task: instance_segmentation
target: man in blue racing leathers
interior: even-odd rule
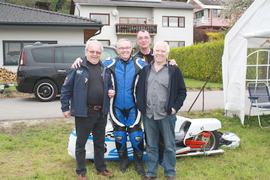
[[[134,92],[139,72],[147,63],[140,58],[136,58],[131,56],[132,48],[130,40],[126,39],[120,39],[117,44],[117,51],[119,55],[118,57],[114,57],[106,60],[103,64],[111,70],[114,87],[116,92],[115,97],[111,99],[110,114],[111,118],[114,128],[114,133],[116,146],[120,160],[120,166],[119,170],[124,173],[128,167],[128,156],[126,144],[127,140],[127,132],[132,145],[136,171],[141,175],[144,175],[145,173],[142,162],[143,153],[144,147],[143,136],[143,132],[141,126],[141,114],[135,106],[135,96]]]

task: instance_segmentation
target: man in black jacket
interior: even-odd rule
[[[110,70],[106,68],[100,60],[100,57],[103,50],[103,47],[101,43],[97,41],[87,41],[85,49],[85,57],[79,69],[71,69],[68,74],[62,87],[61,94],[61,108],[64,116],[68,119],[71,115],[75,117],[75,125],[77,138],[76,141],[76,160],[77,164],[76,171],[78,180],[87,180],[86,176],[87,170],[85,164],[85,158],[86,154],[85,145],[90,134],[92,132],[94,144],[94,162],[97,174],[109,177],[115,176],[107,170],[104,160],[104,149],[105,129],[107,122],[107,115],[109,111],[109,104],[110,98],[114,96],[115,92],[113,89]]]
[[[147,142],[146,153],[146,166],[148,170],[143,180],[147,180],[156,179],[157,174],[156,170],[157,166],[158,146],[159,138],[156,137],[161,133],[164,140],[164,172],[168,180],[174,180],[176,159],[175,154],[175,124],[177,111],[181,108],[186,97],[186,89],[183,76],[180,69],[176,66],[172,66],[168,64],[169,46],[166,42],[160,41],[155,44],[154,51],[154,61],[143,68],[140,72],[140,76],[138,81],[136,94],[137,98],[137,106],[143,116],[143,122],[147,136],[146,137]]]

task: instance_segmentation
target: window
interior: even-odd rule
[[[103,25],[110,25],[110,18],[109,14],[104,14],[90,13],[90,18],[93,19],[100,20],[101,21]]]
[[[117,55],[115,50],[111,48],[104,48],[104,50],[100,58],[103,62],[104,61],[108,58],[111,57],[116,57]]]
[[[4,46],[3,53],[4,57],[3,58],[3,64],[6,65],[18,65],[19,57],[21,51],[23,47],[27,45],[31,45],[37,41],[3,41],[3,48]],[[58,42],[56,41],[40,41],[41,43],[48,44],[55,44]]]
[[[204,10],[202,10],[195,13],[195,18],[198,19],[203,17],[204,15]]]
[[[221,10],[217,9],[213,9],[212,11],[213,13],[212,17],[215,18],[220,18],[221,16]]]
[[[258,48],[248,48],[247,64],[246,75],[246,81],[249,82],[257,82],[261,81],[269,83],[270,79],[270,50]]]
[[[73,63],[76,58],[77,60],[77,57],[84,57],[85,55],[85,47],[63,47],[63,63]]]
[[[45,63],[53,63],[54,61],[54,48],[35,48],[37,49],[33,49],[32,52],[33,57],[36,62]]]
[[[165,41],[169,44],[170,48],[179,47],[185,47],[185,41]]]
[[[185,18],[183,17],[175,17],[163,16],[163,22],[162,20],[163,27],[183,27],[181,28],[185,27]]]
[[[147,24],[147,19],[145,18],[128,17],[120,17],[119,22],[121,24]]]

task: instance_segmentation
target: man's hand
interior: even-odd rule
[[[176,112],[174,108],[171,108],[172,110],[171,114],[176,114]]]
[[[63,112],[63,114],[65,118],[69,118],[71,115],[70,109],[69,111],[67,111]]]
[[[73,64],[72,64],[71,68],[79,68],[80,67],[80,63],[83,61],[81,58],[77,58]]]
[[[112,89],[108,91],[108,95],[110,99],[111,98],[115,96],[115,90],[112,90]]]
[[[169,60],[169,64],[174,66],[175,64],[177,67],[177,64],[175,60],[174,59],[170,59],[172,60]]]

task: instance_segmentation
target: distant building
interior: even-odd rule
[[[154,43],[160,40],[167,41],[171,47],[181,47],[193,45],[193,10],[196,6],[182,2],[155,0],[112,0],[73,0],[75,6],[71,8],[71,12],[78,16],[94,19],[101,20],[103,25],[102,32],[94,37],[106,45],[110,45],[115,46],[118,40],[122,38],[127,38],[131,40],[134,46],[136,46],[136,35],[137,31],[144,29],[149,31]]]
[[[221,12],[222,8],[221,3],[222,0],[188,0],[187,3],[199,7],[193,10],[194,12],[194,28],[196,28],[208,30],[213,30],[218,31],[223,30],[223,29],[228,27],[228,23],[229,19],[221,19]]]
[[[1,2],[0,3],[0,67],[4,67],[11,71],[16,71],[19,59],[18,60],[20,52],[23,47],[38,41],[43,43],[64,44],[84,44],[86,40],[100,33],[103,26],[99,20],[92,20],[88,18],[55,12],[22,6]]]

